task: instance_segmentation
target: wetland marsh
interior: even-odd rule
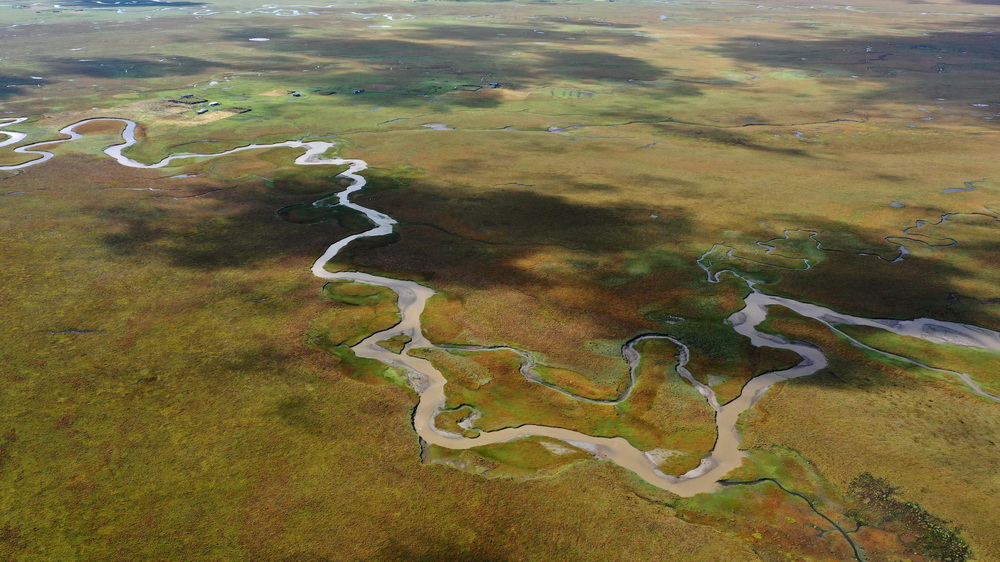
[[[744,5],[737,3],[407,3],[301,6],[166,2],[8,9],[0,56],[12,71],[0,94],[0,202],[5,208],[3,364],[10,365],[0,426],[1,552],[13,559],[56,557],[335,559],[990,559],[1000,554],[990,507],[997,497],[1000,328],[994,114],[994,6],[951,2],[945,11],[882,0],[867,6]],[[98,50],[94,40],[109,33],[121,39]],[[623,552],[621,534],[643,539]]]

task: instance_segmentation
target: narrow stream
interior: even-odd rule
[[[248,150],[286,147],[306,150],[294,160],[295,164],[349,166],[340,176],[352,182],[345,190],[312,203],[317,206],[342,205],[362,213],[374,224],[372,229],[336,241],[312,264],[312,274],[326,280],[347,280],[386,287],[396,293],[401,318],[399,324],[370,336],[351,348],[358,356],[373,359],[404,370],[419,398],[413,421],[418,436],[428,443],[452,449],[466,449],[535,435],[558,439],[627,468],[651,484],[682,496],[715,491],[719,480],[742,463],[745,456],[736,427],[740,414],[754,406],[773,383],[813,374],[828,365],[822,351],[802,342],[791,342],[755,329],[765,318],[768,306],[781,305],[828,325],[839,324],[876,327],[898,334],[938,342],[1000,351],[1000,333],[967,325],[923,318],[907,321],[875,320],[838,313],[824,307],[760,293],[751,282],[744,308],[727,319],[734,330],[750,338],[753,345],[791,350],[803,358],[792,368],[766,373],[747,382],[738,398],[721,406],[712,388],[697,381],[686,368],[689,352],[682,342],[666,335],[648,334],[623,345],[623,356],[631,369],[632,381],[620,400],[626,399],[631,388],[639,358],[633,344],[648,338],[669,339],[680,348],[677,373],[696,388],[716,412],[718,439],[710,455],[702,460],[698,467],[679,477],[660,472],[652,458],[620,437],[604,438],[556,427],[529,425],[480,433],[478,437],[467,438],[437,429],[433,420],[444,407],[446,379],[429,361],[408,355],[410,348],[437,347],[422,334],[421,315],[434,290],[415,282],[350,271],[330,272],[325,267],[345,246],[358,239],[391,234],[396,221],[386,215],[351,202],[349,197],[365,187],[366,181],[360,174],[368,166],[363,160],[321,157],[336,143],[291,141],[269,144],[251,144],[215,154],[184,153],[172,155],[152,164],[142,164],[123,155],[124,150],[136,144],[136,122],[117,118],[94,118],[78,122],[59,130],[70,138],[39,142],[15,148],[13,152],[37,157],[17,165],[0,166],[0,170],[18,170],[43,163],[55,155],[38,148],[83,138],[75,128],[97,120],[123,123],[122,142],[103,151],[123,166],[135,168],[162,168],[177,160],[216,157]],[[377,342],[402,334],[411,338],[399,355],[381,347]],[[1,148],[24,140],[25,134],[0,130],[8,138],[0,144]],[[999,398],[982,390],[967,376],[962,380],[978,394],[993,401]],[[0,128],[23,122],[24,118],[0,120]]]

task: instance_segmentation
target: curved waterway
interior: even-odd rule
[[[640,357],[634,346],[641,340],[654,338],[670,340],[679,347],[678,374],[693,385],[715,411],[718,437],[712,452],[696,468],[681,476],[668,475],[659,470],[651,457],[622,438],[595,437],[559,427],[529,425],[481,433],[472,439],[438,429],[433,421],[445,405],[445,378],[429,361],[408,355],[408,350],[436,346],[422,334],[421,315],[434,290],[415,282],[350,271],[330,272],[325,267],[346,246],[357,239],[391,234],[397,221],[384,214],[349,201],[351,195],[364,188],[366,181],[360,174],[368,166],[363,160],[321,157],[336,143],[292,141],[268,144],[252,144],[213,154],[183,153],[172,155],[152,164],[143,164],[122,154],[137,142],[135,121],[116,118],[92,118],[75,123],[59,130],[69,138],[39,142],[15,148],[13,152],[36,157],[17,165],[0,166],[0,170],[19,170],[48,161],[56,155],[41,148],[82,138],[76,127],[101,120],[123,124],[122,142],[103,151],[123,166],[148,169],[165,167],[178,160],[217,157],[249,150],[286,147],[305,149],[294,161],[297,165],[318,165],[349,166],[340,176],[351,181],[345,190],[312,203],[317,206],[344,205],[365,215],[374,227],[332,243],[312,265],[312,274],[326,280],[346,280],[386,287],[396,293],[401,320],[397,325],[368,337],[351,348],[356,354],[403,370],[419,397],[412,424],[423,442],[452,449],[465,449],[528,437],[540,436],[560,440],[629,469],[649,483],[682,496],[714,491],[720,480],[741,464],[745,456],[736,427],[739,415],[754,406],[772,384],[816,373],[828,364],[823,352],[815,347],[761,332],[755,328],[764,320],[769,306],[780,305],[832,327],[836,324],[870,326],[934,342],[1000,350],[1000,333],[972,326],[923,318],[906,321],[867,319],[839,313],[823,307],[760,293],[750,281],[751,292],[745,299],[745,307],[727,320],[733,329],[751,339],[752,345],[787,349],[803,357],[793,368],[766,373],[747,382],[738,398],[721,405],[710,387],[697,381],[687,369],[688,349],[681,341],[666,335],[646,334],[623,345],[623,357],[630,367],[631,381],[622,396],[606,403],[616,403],[628,398]],[[401,334],[411,338],[399,355],[379,346],[378,342]],[[0,143],[1,148],[24,140],[27,134],[0,130],[8,138]],[[993,401],[999,398],[982,390],[966,375],[961,379],[977,394]],[[25,118],[0,120],[0,128],[25,122]]]

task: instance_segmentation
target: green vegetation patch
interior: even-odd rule
[[[339,345],[332,343],[328,336],[321,332],[313,331],[307,334],[306,341],[308,345],[322,349],[328,352],[338,359],[340,363],[348,368],[348,375],[357,380],[370,383],[388,382],[402,387],[412,391],[405,373],[399,369],[387,365],[377,360],[359,357],[354,353],[353,349],[345,345]]]
[[[346,281],[332,281],[324,285],[322,294],[333,303],[325,312],[311,320],[306,336],[307,341],[311,344],[323,347],[340,345],[353,346],[372,334],[388,329],[399,322],[398,309],[395,305],[395,294],[388,288]]]
[[[339,205],[294,204],[289,206],[283,207],[276,212],[278,217],[289,222],[300,224],[307,224],[321,222],[329,220],[336,221],[342,228],[354,232],[359,232],[372,227],[372,223],[361,213],[351,208]]]
[[[778,482],[767,480],[728,485],[712,495],[702,494],[679,500],[675,506],[679,517],[693,523],[713,525],[745,541],[764,559],[849,560],[854,559],[854,553],[850,543],[834,525],[811,507],[810,500],[792,493]]]
[[[441,430],[460,435],[469,438],[474,438],[480,435],[478,431],[467,429],[458,424],[462,421],[475,414],[475,409],[466,405],[456,408],[442,411],[435,417],[434,422],[435,426]]]
[[[858,538],[850,534],[856,527],[854,520],[844,513],[847,509],[843,496],[809,461],[796,451],[785,447],[774,446],[749,451],[745,462],[723,480],[721,491],[711,494],[702,494],[678,500],[678,511],[685,519],[705,523],[713,522],[748,541],[765,558],[818,559],[854,559]],[[883,545],[866,543],[872,551],[880,551]]]
[[[865,344],[877,349],[916,360],[931,367],[961,372],[967,374],[988,392],[1000,395],[1000,373],[996,366],[1000,360],[1000,353],[991,350],[931,342],[920,338],[899,335],[873,327],[837,325],[837,329]]]
[[[457,385],[470,390],[475,390],[491,383],[496,373],[501,370],[508,370],[519,365],[520,356],[509,350],[482,351],[448,350],[437,348],[420,348],[408,350],[410,355],[431,361],[437,369],[441,371],[450,384]]]
[[[747,381],[754,377],[769,372],[789,368],[801,362],[801,357],[792,351],[778,348],[753,346],[748,338],[730,329],[720,329],[714,322],[690,321],[668,327],[670,332],[675,335],[688,346],[690,353],[687,368],[698,381],[710,385],[721,403],[726,403],[738,397]]]
[[[861,525],[875,526],[893,533],[902,541],[911,552],[929,559],[956,562],[965,561],[972,556],[971,548],[960,535],[960,529],[951,528],[950,523],[927,512],[919,504],[900,499],[898,488],[891,486],[888,480],[876,477],[864,471],[850,483],[850,491],[857,503],[857,507],[849,513]]]
[[[339,173],[347,169],[347,166],[323,165],[325,166],[298,166],[293,169],[283,170],[272,177],[264,180],[266,185],[270,188],[281,193],[291,195],[302,195],[325,194],[337,191],[350,185],[351,181],[347,178],[338,177]]]
[[[404,348],[412,339],[410,336],[403,334],[398,334],[390,338],[377,342],[377,345],[387,350],[397,354],[401,353]]]
[[[377,305],[387,298],[394,298],[394,293],[388,288],[351,281],[334,280],[327,283],[323,286],[322,293],[324,297],[332,301],[354,306]]]
[[[600,385],[584,375],[572,370],[544,365],[536,365],[532,370],[543,381],[578,396],[598,400],[613,400],[619,397],[628,381],[627,377],[615,386]]]

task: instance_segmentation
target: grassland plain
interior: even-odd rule
[[[290,198],[258,184],[206,197],[182,200],[113,188],[113,183],[136,187],[164,181],[148,172],[108,174],[104,167],[67,155],[62,166],[40,167],[22,178],[28,196],[9,197],[4,229],[14,234],[4,246],[4,341],[5,387],[4,392],[3,503],[4,555],[16,559],[59,558],[338,558],[415,559],[447,555],[461,559],[591,556],[616,551],[624,534],[670,537],[631,549],[631,555],[646,557],[696,550],[718,558],[751,558],[749,550],[705,527],[690,528],[657,505],[633,499],[633,480],[618,469],[589,461],[558,479],[529,483],[488,481],[443,467],[420,467],[420,450],[408,426],[411,398],[397,387],[355,383],[352,371],[305,346],[310,330],[340,330],[331,340],[345,338],[379,312],[358,313],[376,295],[341,286],[326,300],[314,280],[300,274],[304,257],[265,248],[334,235],[338,231],[274,220],[273,212]],[[219,247],[212,237],[187,242],[193,228],[209,232],[237,219],[247,247],[261,250],[224,264],[202,257]],[[267,201],[267,212],[237,214],[239,201]],[[585,512],[591,522],[567,529],[564,518]]]
[[[76,120],[103,115],[140,121],[142,140],[129,154],[146,162],[182,151],[217,152],[249,142],[338,139],[340,153],[372,164],[370,187],[356,199],[399,220],[398,238],[354,245],[335,264],[424,282],[437,290],[423,324],[435,344],[509,345],[536,353],[551,380],[576,389],[617,389],[626,375],[620,344],[655,330],[680,337],[691,349],[690,369],[724,398],[734,396],[748,377],[795,361],[771,348],[754,349],[723,325],[748,289],[731,275],[709,284],[698,260],[716,243],[708,273],[727,268],[767,283],[765,290],[867,316],[903,318],[926,316],[1000,328],[996,173],[996,6],[978,3],[916,4],[882,1],[856,5],[452,2],[270,8],[241,2],[134,2],[111,10],[83,1],[21,8],[0,4],[0,110],[32,119],[16,128],[37,140]],[[860,352],[807,320],[780,318],[775,331],[822,346],[832,361],[825,374],[773,388],[741,427],[751,454],[732,487],[684,502],[566,446],[538,438],[471,451],[421,450],[408,423],[413,399],[383,367],[357,360],[343,347],[393,321],[390,293],[311,279],[307,266],[328,243],[365,227],[350,213],[302,206],[339,186],[331,171],[291,168],[291,150],[279,149],[151,171],[127,170],[98,154],[119,132],[105,124],[90,126],[85,139],[57,147],[54,161],[2,177],[4,364],[10,366],[1,412],[2,547],[11,558],[231,558],[705,559],[844,558],[858,553],[823,515],[845,527],[864,490],[888,486],[959,532],[979,560],[1000,557],[989,506],[998,498],[996,409],[944,376]],[[663,458],[664,469],[682,471],[712,444],[710,413],[670,370],[672,349],[646,349],[635,397],[619,407],[580,405],[520,378],[513,363],[487,366],[490,383],[455,385],[441,426],[457,427],[476,408],[485,429],[543,421],[627,438],[644,447],[683,452]],[[996,355],[960,352],[855,329],[868,344],[968,373],[994,389]],[[917,528],[869,514],[854,540],[870,558],[936,558]],[[0,165],[22,162],[24,156],[3,151]]]
[[[883,362],[839,339],[825,328],[785,310],[769,323],[775,332],[823,346],[834,358],[826,372],[776,388],[773,396],[756,411],[747,416],[743,429],[749,443],[764,447],[778,443],[793,448],[807,458],[842,489],[867,471],[887,480],[910,499],[962,528],[975,554],[988,560],[997,548],[989,504],[995,495],[998,483],[995,471],[996,404],[985,400],[969,400],[968,390],[935,372]],[[826,408],[833,404],[851,404],[851,419],[829,417]],[[965,497],[961,505],[950,503],[954,496]],[[959,489],[977,489],[977,494],[968,496]],[[785,409],[794,401],[795,415]],[[983,451],[969,456],[958,451]],[[918,457],[904,451],[922,450]],[[791,424],[779,430],[776,425]]]

